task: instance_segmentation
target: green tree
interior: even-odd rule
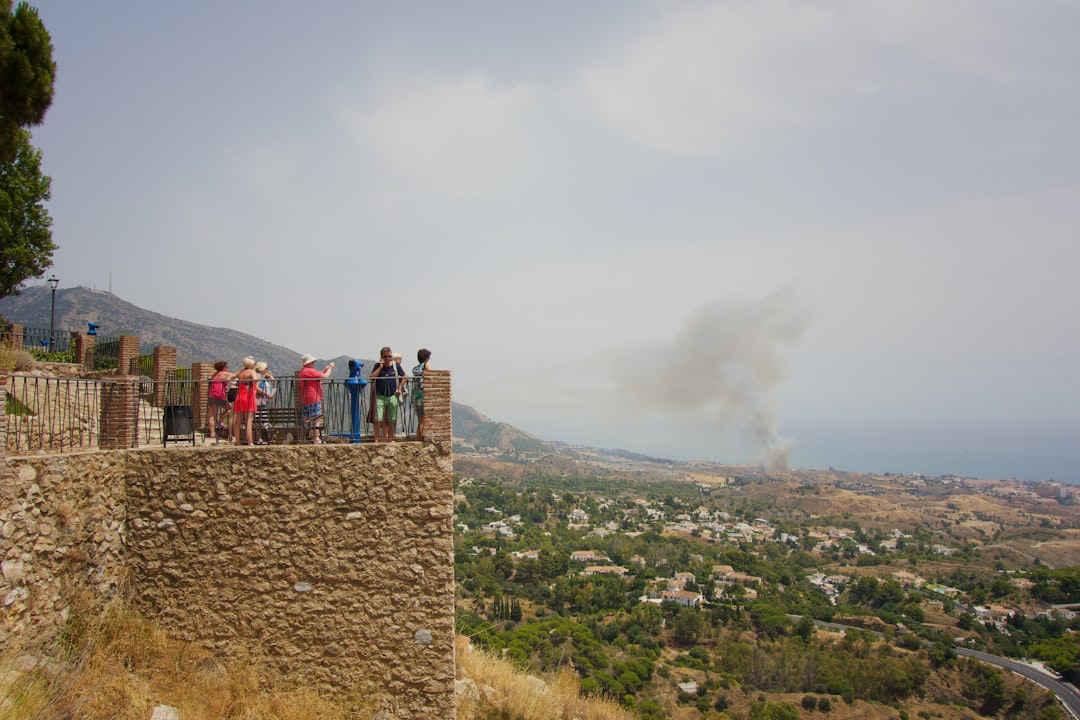
[[[14,158],[21,145],[19,134],[21,128],[39,125],[52,101],[56,67],[52,57],[51,39],[36,10],[21,1],[12,13],[12,0],[0,0],[0,163]]]
[[[30,144],[28,131],[17,130],[19,142],[15,158],[8,162],[0,162],[0,298],[18,293],[19,288],[26,279],[40,276],[51,264],[52,253],[57,249],[52,240],[51,226],[52,220],[43,203],[51,197],[51,178],[42,174],[40,169],[41,153]]]
[[[803,616],[796,625],[794,631],[797,636],[801,638],[804,642],[808,643],[814,638],[815,628],[813,620],[807,616]]]
[[[703,627],[703,623],[701,615],[696,609],[690,608],[683,608],[674,619],[673,628],[673,637],[679,643],[685,645],[692,644],[696,642]]]

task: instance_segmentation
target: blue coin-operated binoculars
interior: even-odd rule
[[[93,335],[91,336],[97,335],[97,331],[99,327],[99,323],[88,322],[88,328],[87,335]]]
[[[351,424],[350,443],[361,443],[361,418],[360,405],[361,389],[368,384],[362,375],[363,361],[349,360],[348,365],[349,377],[346,383],[350,397],[350,416]]]

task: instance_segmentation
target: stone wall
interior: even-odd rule
[[[125,515],[123,458],[115,454],[86,453],[31,457],[10,461],[0,458],[0,571],[0,599],[3,603],[3,622],[0,628],[0,647],[23,646],[47,649],[57,637],[76,594],[85,590],[100,604],[115,595],[126,576],[124,538]]]
[[[0,598],[5,602],[0,646],[49,643],[67,616],[72,595],[82,589],[101,602],[123,589],[128,600],[167,631],[226,656],[241,654],[259,656],[279,679],[342,693],[361,692],[380,701],[394,718],[453,718],[455,677],[451,459],[449,443],[397,443],[250,447],[229,446],[100,451],[81,454],[0,459],[3,491],[0,512],[3,558]]]
[[[201,448],[129,453],[128,484],[139,483],[139,493],[129,493],[127,539],[135,602],[179,636],[226,654],[240,646],[263,657],[283,678],[342,691],[360,689],[381,699],[397,718],[452,718],[454,714],[454,601],[451,464],[448,444],[402,442],[386,444],[228,448],[209,452]]]

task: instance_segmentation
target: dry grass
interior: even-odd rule
[[[224,666],[208,653],[191,644],[173,640],[131,611],[115,605],[99,616],[87,619],[77,614],[67,630],[64,662],[43,661],[10,651],[0,661],[0,720],[146,720],[160,703],[177,708],[183,720],[330,720],[371,717],[371,710],[326,699],[313,690],[267,686],[253,661],[236,661]]]
[[[501,720],[631,720],[635,715],[613,702],[580,696],[577,678],[570,671],[564,671],[546,681],[539,678],[522,674],[509,662],[471,646],[467,638],[459,637],[457,649],[458,675],[473,681],[479,690],[475,693],[463,693],[458,695],[457,720],[485,720],[492,717]]]
[[[315,689],[269,685],[254,658],[223,663],[198,646],[173,639],[128,608],[116,603],[100,613],[74,611],[62,641],[58,661],[10,650],[0,657],[0,720],[147,720],[157,705],[174,706],[183,720],[316,720],[370,719],[380,710],[377,698],[359,696],[345,700],[322,697]],[[521,674],[511,663],[470,646],[466,638],[458,638],[458,675],[472,679],[478,691],[459,695],[457,720],[631,720],[635,715],[612,702],[580,696],[577,678],[569,670],[546,680]]]
[[[0,372],[9,372],[13,371],[22,372],[28,372],[33,370],[36,366],[36,361],[32,355],[27,351],[21,348],[16,349],[6,344],[0,344]]]

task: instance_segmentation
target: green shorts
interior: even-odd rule
[[[397,410],[399,403],[398,396],[394,395],[392,396],[376,395],[376,421],[381,422],[388,421],[394,423],[397,419]]]

